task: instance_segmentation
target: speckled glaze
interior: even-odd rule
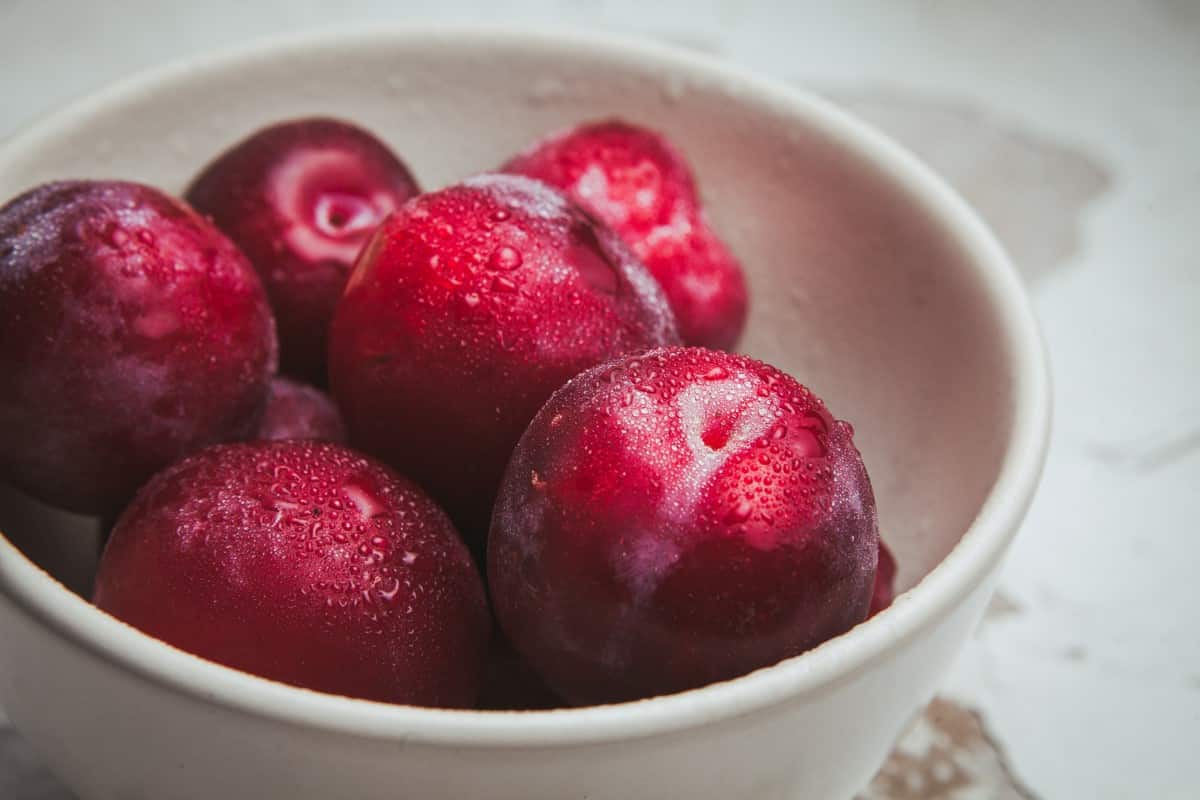
[[[779,370],[746,357],[696,348],[667,348],[617,360],[585,372],[556,392],[527,429],[511,459],[498,499],[488,544],[490,586],[495,614],[513,644],[560,695],[577,704],[613,702],[676,692],[736,677],[801,653],[865,620],[874,583],[878,538],[874,496],[848,424],[834,419],[819,398]]]
[[[108,513],[119,509],[152,474],[189,452],[217,442],[246,438],[254,431],[264,403],[268,378],[276,368],[275,326],[260,283],[244,257],[230,241],[185,204],[147,186],[123,182],[79,181],[55,183],[35,188],[0,209],[0,368],[6,387],[0,396],[0,475],[49,502],[83,513]]]
[[[330,384],[348,425],[351,443],[391,464],[423,486],[449,511],[468,541],[481,555],[496,491],[505,466],[523,430],[552,392],[578,372],[617,355],[678,342],[674,319],[659,288],[644,267],[615,234],[542,183],[514,175],[482,175],[414,200],[385,222],[365,247],[338,305],[330,331]]]
[[[987,603],[1001,561],[1033,494],[1043,461],[1049,417],[1047,376],[1037,329],[1019,279],[991,235],[956,195],[897,146],[808,93],[716,61],[650,44],[566,32],[479,28],[374,28],[368,31],[289,38],[159,71],[86,99],[0,148],[0,195],[51,178],[107,171],[177,189],[213,151],[275,120],[311,114],[314,105],[361,123],[411,160],[425,186],[448,185],[504,160],[547,132],[616,113],[661,130],[689,156],[705,189],[710,215],[744,264],[753,304],[741,348],[797,377],[851,421],[875,490],[881,529],[898,556],[897,599],[885,612],[799,656],[731,681],[638,702],[556,711],[513,713],[433,710],[325,695],[249,676],[171,648],[102,613],[39,569],[12,542],[77,541],[79,521],[5,498],[0,565],[0,701],[14,724],[82,800],[148,796],[160,800],[210,800],[215,797],[394,800],[399,786],[412,797],[556,800],[565,797],[711,800],[850,797],[868,783],[905,725],[929,699]],[[83,583],[78,565],[29,548],[54,575]],[[188,154],[160,145],[187,133]]]
[[[478,692],[490,627],[481,578],[447,516],[417,486],[346,447],[321,442],[289,441],[223,445],[203,450],[157,475],[139,493],[113,530],[100,563],[93,600],[99,608],[155,637],[213,661],[296,686],[387,702],[446,707],[471,707]]]

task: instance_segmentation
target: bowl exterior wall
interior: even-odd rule
[[[934,620],[880,658],[841,681],[761,711],[686,730],[623,742],[555,747],[453,747],[363,738],[302,728],[286,722],[259,717],[164,687],[115,665],[64,638],[0,594],[0,703],[33,747],[82,800],[255,798],[395,800],[398,796],[426,800],[556,800],[581,796],[591,800],[674,799],[705,800],[849,797],[863,788],[905,726],[932,696],[939,679],[974,626],[993,591],[993,573],[945,616]]]

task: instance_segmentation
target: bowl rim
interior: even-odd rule
[[[103,109],[191,82],[197,76],[233,71],[251,63],[365,47],[434,48],[453,46],[468,52],[525,52],[566,59],[582,53],[643,71],[671,71],[724,86],[835,139],[856,158],[870,164],[921,207],[921,213],[954,238],[997,316],[1014,388],[1012,429],[999,474],[971,525],[948,555],[886,611],[810,651],[741,677],[684,692],[613,705],[541,711],[449,710],[397,705],[320,693],[240,672],[171,647],[100,611],[33,564],[0,531],[0,598],[77,648],[162,689],[241,712],[315,730],[402,742],[477,747],[554,747],[635,739],[679,731],[757,712],[771,705],[846,681],[947,613],[1000,562],[1032,499],[1046,458],[1051,412],[1049,373],[1038,325],[1021,280],[1001,246],[977,215],[943,180],[893,141],[812,93],[720,59],[649,40],[551,27],[479,24],[394,24],[344,27],[261,38],[137,73],[53,111],[0,145],[0,171],[39,141],[64,133]]]

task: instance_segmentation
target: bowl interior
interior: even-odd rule
[[[846,146],[838,124],[823,123],[823,108],[748,92],[741,81],[634,50],[621,54],[599,48],[527,47],[519,40],[443,40],[434,35],[397,47],[385,37],[278,50],[270,56],[208,61],[86,100],[0,150],[0,199],[51,178],[108,177],[145,181],[177,192],[211,156],[263,124],[300,115],[329,114],[348,118],[376,132],[402,155],[427,189],[488,169],[540,135],[581,120],[619,116],[664,130],[693,162],[714,223],[742,259],[751,283],[752,314],[741,349],[785,369],[826,399],[835,415],[851,421],[875,486],[883,536],[898,553],[900,589],[910,588],[939,563],[967,531],[1001,470],[1011,437],[1016,399],[1011,353],[999,312],[964,247],[881,168]],[[95,522],[47,511],[9,491],[0,493],[0,528],[30,556],[75,590],[86,593],[95,558]]]

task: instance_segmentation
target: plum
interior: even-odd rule
[[[674,312],[684,344],[731,350],[739,338],[747,315],[747,291],[741,265],[713,229],[704,210],[691,169],[682,155],[661,133],[616,119],[584,124],[542,140],[506,163],[501,170],[539,179],[561,190],[613,228],[633,249],[661,285]]]
[[[196,177],[185,196],[193,206],[210,217],[247,254],[263,280],[277,318],[283,370],[318,386],[326,383],[326,340],[329,321],[350,269],[360,249],[383,218],[419,191],[407,167],[385,144],[364,129],[332,118],[307,118],[278,123],[258,131],[219,156]]]
[[[479,551],[486,536],[495,492],[511,452],[528,422],[554,390],[578,372],[620,354],[678,342],[673,317],[656,283],[616,235],[545,185],[520,176],[486,175],[412,200],[383,224],[360,256],[337,308],[330,332],[330,386],[346,421],[351,443],[391,464],[426,488],[453,516],[464,536]]]
[[[490,590],[496,619],[513,645],[554,691],[573,704],[616,702],[680,691],[735,677],[805,651],[865,620],[871,600],[879,541],[872,488],[848,424],[834,419],[819,399],[790,376],[748,357],[696,348],[664,348],[593,367],[559,389],[535,417],[514,452],[499,493],[488,544]]]
[[[73,511],[101,515],[117,511],[151,475],[187,453],[214,443],[246,438],[256,429],[277,359],[275,325],[261,283],[244,256],[223,234],[183,203],[145,185],[107,181],[69,181],[38,186],[0,208],[0,370],[6,385],[0,396],[0,476],[42,500]]]
[[[102,555],[93,598],[97,606],[148,634],[207,659],[268,678],[314,690],[388,702],[447,707],[470,707],[479,692],[490,627],[482,579],[445,513],[415,485],[380,464],[345,447],[325,442],[290,440],[218,445],[195,454],[152,478],[122,515]]]
[[[889,607],[894,600],[895,592],[894,584],[897,566],[895,559],[891,551],[881,538],[880,539],[877,571],[868,616],[872,616]]]
[[[329,396],[316,388],[278,376],[271,380],[265,410],[255,438],[268,440],[289,439],[316,439],[341,443],[346,440],[344,424],[337,408]]]

